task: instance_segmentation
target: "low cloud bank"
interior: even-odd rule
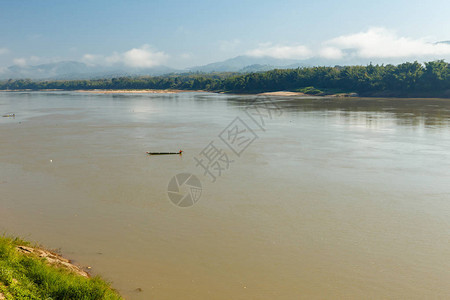
[[[432,43],[428,42],[424,39],[416,39],[400,36],[394,31],[379,27],[373,27],[366,31],[340,36],[323,42],[320,46],[313,48],[303,45],[281,45],[263,44],[258,47],[245,53],[250,56],[257,57],[267,56],[276,58],[293,59],[305,59],[315,57],[335,60],[344,58],[383,59],[392,59],[396,58],[413,59],[442,58],[450,57],[450,43]]]
[[[149,68],[161,65],[165,63],[169,59],[169,55],[161,51],[155,50],[148,45],[144,45],[139,48],[134,48],[122,53],[115,52],[111,55],[107,56],[101,55],[85,54],[82,59],[83,62],[90,65],[104,65],[108,66],[117,65],[124,65],[128,67],[139,68]]]

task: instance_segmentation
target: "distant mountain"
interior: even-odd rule
[[[113,77],[130,76],[161,75],[179,71],[165,66],[161,66],[150,68],[139,68],[117,67],[108,67],[87,65],[85,63],[73,61],[63,61],[61,62],[44,64],[33,66],[24,66],[14,65],[7,68],[4,72],[0,73],[0,79],[18,79],[22,78],[35,79],[63,79],[65,80],[78,79],[113,78]]]
[[[86,79],[109,78],[131,76],[144,76],[148,75],[152,76],[163,75],[173,73],[200,72],[241,72],[243,73],[267,71],[276,68],[283,68],[292,67],[295,63],[295,67],[302,66],[309,66],[300,61],[285,59],[279,59],[268,57],[263,57],[259,58],[247,56],[240,56],[223,61],[202,66],[194,67],[185,70],[179,70],[164,66],[159,66],[151,68],[131,68],[123,66],[108,67],[95,65],[89,65],[81,62],[71,61],[64,61],[33,66],[26,66],[14,65],[7,68],[6,71],[0,72],[0,79],[36,79],[63,80]]]
[[[259,72],[277,69],[286,69],[317,66],[353,65],[358,64],[366,65],[370,63],[370,60],[364,59],[357,59],[350,55],[345,59],[329,59],[317,57],[302,60],[284,59],[279,59],[271,57],[262,57],[240,56],[223,61],[195,67],[189,68],[189,71],[194,72],[202,72],[206,73],[215,72],[241,72],[245,73],[252,72]],[[351,52],[351,50],[344,50],[344,52]]]
[[[238,72],[242,73],[261,72],[277,69],[286,69],[317,66],[355,65],[382,64],[397,64],[403,62],[396,58],[380,58],[376,59],[360,58],[354,55],[355,49],[343,49],[345,55],[339,59],[329,59],[318,57],[303,60],[285,59],[279,59],[271,57],[255,57],[243,55],[222,61],[200,66],[191,67],[184,70],[179,70],[164,66],[159,66],[151,68],[132,68],[118,65],[112,66],[89,65],[81,62],[73,61],[64,61],[33,66],[28,66],[14,65],[4,69],[0,69],[0,80],[11,79],[37,79],[62,80],[89,79],[110,78],[140,76],[154,76],[170,74],[187,74],[191,72],[211,73],[212,72]],[[450,44],[450,41],[441,41],[434,44]]]
[[[257,71],[265,71],[279,67],[283,67],[297,63],[299,64],[303,63],[301,61],[289,59],[279,59],[271,57],[260,57],[242,56],[238,56],[224,61],[208,64],[203,66],[198,66],[189,68],[190,71],[195,72],[203,72],[207,73],[212,72],[251,72],[254,68],[256,72]]]
[[[85,64],[79,62],[71,61],[63,61],[63,62],[44,64],[33,66],[24,66],[14,65],[7,68],[6,72],[0,74],[1,78],[10,78],[14,79],[19,78],[26,78],[35,79],[46,78],[55,76],[63,74],[82,73],[87,72],[88,68]]]
[[[145,76],[154,76],[163,75],[180,72],[180,71],[169,67],[163,66],[158,66],[151,68],[125,68],[121,69],[117,68],[92,67],[85,72],[75,73],[67,73],[60,75],[53,76],[47,79],[73,80],[74,79],[96,79],[115,78],[122,77]]]
[[[268,71],[274,69],[274,66],[270,65],[253,64],[245,67],[239,70],[239,72],[243,73],[260,72]]]

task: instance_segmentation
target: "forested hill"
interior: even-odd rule
[[[34,90],[45,89],[81,90],[94,89],[173,89],[219,91],[241,93],[265,92],[286,90],[291,91],[305,91],[309,93],[319,93],[323,91],[346,92],[355,92],[363,96],[411,96],[450,97],[450,68],[448,63],[442,60],[421,64],[417,62],[394,65],[385,65],[317,67],[290,69],[279,69],[263,72],[243,74],[229,73],[192,73],[150,77],[125,77],[109,79],[56,81],[9,80],[0,82],[0,90],[30,89]]]

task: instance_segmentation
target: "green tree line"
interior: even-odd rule
[[[438,60],[421,64],[417,62],[409,62],[397,65],[340,66],[330,67],[309,67],[293,69],[276,69],[269,71],[243,74],[235,73],[191,73],[160,76],[126,77],[107,79],[83,80],[58,80],[36,81],[25,79],[0,81],[0,89],[5,90],[28,89],[34,90],[45,89],[79,90],[102,89],[173,89],[218,91],[242,93],[265,92],[285,90],[296,91],[309,87],[320,89],[353,92],[363,95],[372,95],[383,92],[391,92],[399,95],[428,94],[448,95],[450,88],[450,68],[448,63],[443,60]]]

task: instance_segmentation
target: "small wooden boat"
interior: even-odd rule
[[[147,154],[152,155],[182,155],[183,151],[181,150],[178,152],[147,152]]]

